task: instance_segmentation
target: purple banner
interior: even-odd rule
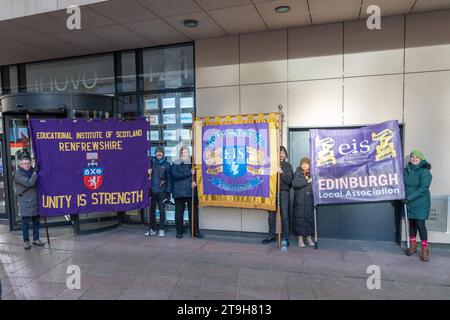
[[[310,130],[311,170],[313,181],[314,202],[316,205],[325,204],[377,201],[404,199],[405,195],[403,179],[403,160],[398,121],[389,121],[380,124],[368,126],[358,129],[346,129],[326,130],[314,129]]]
[[[30,120],[30,131],[32,135],[33,149],[40,167],[38,175],[39,210],[41,215],[54,216],[95,212],[132,210],[149,207],[147,171],[150,167],[150,161],[147,156],[147,152],[150,146],[147,140],[148,122],[142,118],[132,121],[119,121],[114,119],[102,120],[88,120],[52,119],[42,120],[34,119]]]

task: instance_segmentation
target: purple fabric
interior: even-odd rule
[[[313,180],[313,187],[314,201],[316,205],[325,204],[377,201],[404,199],[405,195],[403,179],[403,160],[398,121],[393,121],[386,122],[357,129],[347,129],[325,130],[314,129],[310,130],[311,173]]]
[[[40,169],[38,175],[39,211],[41,215],[52,216],[93,212],[116,211],[123,211],[149,207],[147,171],[150,167],[150,161],[147,156],[147,151],[150,147],[147,137],[149,125],[143,117],[136,120],[122,122],[114,119],[102,120],[69,120],[49,119],[45,120],[31,119],[30,124],[30,130],[33,140],[33,149],[38,161]],[[86,148],[77,150],[62,147],[63,143],[75,143],[77,142],[93,143],[90,151]],[[77,133],[84,133],[88,135],[98,132],[102,137],[77,137]],[[71,135],[50,137],[46,133],[66,133]],[[115,148],[110,146],[112,141],[116,142]]]
[[[234,124],[202,127],[202,141],[203,159],[202,163],[203,193],[205,195],[248,196],[257,197],[269,197],[270,185],[270,177],[269,173],[270,165],[270,155],[269,130],[268,123],[256,123],[252,124]],[[221,164],[217,165],[208,165],[206,153],[215,152]],[[255,163],[249,163],[249,149],[251,152],[260,151],[260,162],[255,165]],[[219,169],[220,172],[213,174],[207,172],[208,169],[213,170]],[[265,170],[260,174],[254,174],[256,170]]]

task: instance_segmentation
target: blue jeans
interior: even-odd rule
[[[33,240],[39,240],[40,219],[40,216],[34,216],[32,217],[22,217],[23,237],[24,242],[26,242],[30,241],[29,238],[29,225],[31,219],[33,223]]]

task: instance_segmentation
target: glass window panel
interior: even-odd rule
[[[9,68],[10,86],[10,93],[17,93],[18,91],[18,81],[17,66],[10,66]]]
[[[136,95],[127,95],[123,96],[119,96],[117,97],[118,109],[118,118],[121,119],[127,119],[136,118],[138,115],[138,106],[137,99]]]
[[[28,92],[71,92],[94,93],[106,94],[115,92],[114,73],[114,62],[112,54],[98,56],[70,59],[51,62],[33,63],[26,65],[26,82]]]
[[[121,76],[119,80],[121,80],[122,86],[121,85],[122,92],[129,92],[136,91],[136,73],[135,52],[133,51],[129,52],[121,53]]]
[[[157,49],[148,49],[143,51],[143,66],[144,90],[153,90],[174,89],[190,87],[194,87],[193,53],[193,49],[192,44],[188,46]]]

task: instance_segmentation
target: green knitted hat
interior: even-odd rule
[[[421,151],[415,150],[413,150],[410,155],[413,156],[413,155],[418,158],[422,160],[425,160],[425,156],[424,155]]]

